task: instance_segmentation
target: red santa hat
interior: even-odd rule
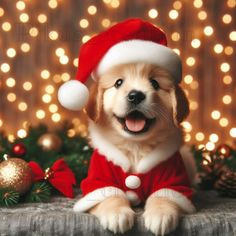
[[[89,95],[88,89],[85,85],[92,73],[98,77],[114,66],[122,64],[142,62],[157,65],[166,70],[170,73],[175,83],[179,83],[181,81],[182,73],[182,66],[180,58],[174,51],[167,47],[167,40],[164,32],[159,28],[151,24],[140,19],[130,19],[117,24],[92,38],[81,47],[79,55],[79,67],[77,72],[76,79],[67,82],[61,86],[58,92],[58,98],[61,105],[70,110],[81,110],[86,105]]]

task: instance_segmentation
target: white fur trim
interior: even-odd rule
[[[140,160],[137,167],[137,172],[140,173],[145,173],[147,172],[153,167],[164,161],[168,160],[180,147],[182,143],[182,135],[180,131],[177,131],[175,134],[168,138],[167,142],[165,142],[160,145],[156,148],[148,155]]]
[[[127,40],[129,41],[124,41],[117,44],[110,48],[101,60],[98,66],[95,71],[95,74],[100,75],[102,74],[115,65],[131,63],[143,62],[152,64],[157,65],[165,69],[170,73],[177,83],[181,81],[182,73],[182,65],[180,57],[172,50],[169,48],[160,44],[155,43],[151,41],[139,40]]]
[[[104,200],[109,197],[114,196],[120,196],[126,198],[126,194],[120,189],[115,187],[109,186],[111,187],[106,187],[98,189],[95,190],[89,193],[77,201],[72,209],[76,212],[85,212]]]
[[[196,210],[194,206],[190,200],[185,196],[179,192],[176,191],[171,189],[165,188],[164,188],[152,193],[149,197],[149,198],[154,197],[163,197],[167,198],[172,201],[176,203],[179,207],[187,213],[194,213]]]
[[[61,105],[66,108],[71,110],[76,111],[80,110],[85,106],[87,102],[89,97],[89,93],[87,88],[84,84],[79,81],[75,80],[72,80],[68,81],[61,86],[58,91],[58,99]]]
[[[99,128],[94,122],[90,121],[89,126],[90,136],[92,144],[94,148],[98,149],[99,153],[105,156],[107,160],[112,161],[114,164],[120,166],[127,173],[130,169],[132,164],[126,156],[117,148],[109,141],[109,136],[107,139],[103,134],[102,128]],[[175,134],[168,138],[168,141],[160,145],[156,148],[149,154],[145,157],[140,160],[137,166],[137,173],[146,173],[160,163],[166,160],[172,156],[180,147],[182,143],[182,136],[180,131],[177,131]]]
[[[112,161],[114,164],[120,166],[126,173],[130,168],[131,166],[129,161],[127,157],[118,149],[111,143],[110,143],[108,139],[105,138],[102,134],[102,130],[97,127],[98,126],[91,121],[90,120],[89,126],[90,136],[92,144],[94,148],[98,149],[99,153],[105,156],[108,161]]]

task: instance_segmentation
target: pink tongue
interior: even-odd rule
[[[134,132],[138,132],[144,129],[146,123],[145,119],[141,119],[137,120],[133,119],[128,119],[128,117],[125,121],[126,126],[130,131]]]

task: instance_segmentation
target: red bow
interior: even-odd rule
[[[33,181],[35,182],[43,180],[48,180],[51,184],[54,187],[62,193],[67,197],[72,198],[74,197],[73,189],[73,185],[76,185],[76,180],[74,174],[63,159],[59,159],[53,164],[51,168],[47,168],[44,172],[38,164],[37,162],[31,161],[28,163],[31,168],[33,172]]]

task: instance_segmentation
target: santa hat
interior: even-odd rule
[[[81,47],[79,55],[79,66],[76,77],[76,80],[72,80],[67,82],[61,86],[58,92],[58,98],[60,103],[66,108],[72,110],[80,110],[86,105],[89,95],[88,88],[84,85],[88,80],[92,73],[98,77],[115,65],[130,63],[145,62],[151,64],[157,65],[169,72],[175,83],[179,83],[181,81],[182,73],[182,68],[181,61],[178,55],[167,46],[167,40],[165,34],[162,30],[148,22],[138,19],[130,19],[117,24],[92,38]]]

